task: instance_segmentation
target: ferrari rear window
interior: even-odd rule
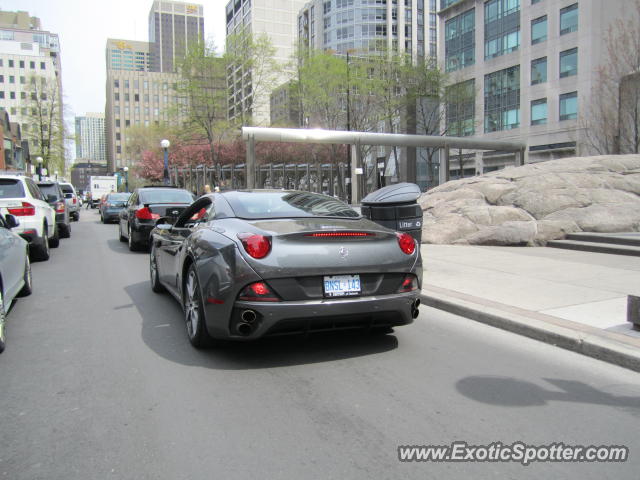
[[[191,204],[194,200],[192,194],[185,190],[177,189],[170,189],[145,189],[140,191],[140,196],[142,203],[149,203],[151,204],[156,203],[160,204],[165,203],[180,203]]]
[[[16,179],[0,179],[0,198],[17,198],[25,196],[24,190],[20,181]]]
[[[251,192],[235,191],[224,194],[237,217],[250,219],[273,218],[310,217],[326,217],[359,218],[359,214],[341,201],[328,196],[307,192],[270,191],[264,192]]]

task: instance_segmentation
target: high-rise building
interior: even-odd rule
[[[446,130],[457,135],[472,135],[489,139],[524,140],[528,143],[528,155],[531,162],[591,153],[585,138],[585,120],[596,92],[598,69],[607,63],[607,51],[604,40],[608,30],[616,19],[623,19],[626,11],[631,13],[629,0],[603,2],[598,0],[442,0],[439,13],[440,30],[439,57],[442,67],[455,84],[451,87],[469,93],[446,105]],[[464,170],[471,175],[497,169],[513,161],[511,157],[489,152],[469,158]]]
[[[84,116],[75,116],[75,123],[76,151],[76,158],[81,159],[89,159],[96,162],[106,163],[105,123],[104,113],[88,113]]]
[[[331,51],[343,54],[347,52],[369,53],[381,50],[406,52],[416,59],[437,55],[437,27],[436,0],[311,0],[299,12],[297,25],[299,46],[301,49]]]
[[[204,39],[204,21],[202,5],[177,1],[155,1],[152,5],[149,15],[149,43],[122,39],[108,39],[106,47],[106,98],[105,121],[107,164],[111,173],[140,159],[127,143],[128,127],[157,125],[161,123],[179,124],[182,120],[175,88],[179,79],[177,72],[179,60],[183,58],[189,46]]]
[[[59,115],[58,122],[62,125],[63,120],[61,71],[59,38],[57,34],[42,29],[40,21],[37,17],[31,17],[27,12],[21,11],[16,12],[0,11],[0,107],[10,113],[12,122],[19,123],[23,138],[29,138],[29,149],[32,154],[40,151],[40,147],[30,135],[37,127],[31,114],[29,103],[32,94],[30,86],[32,82],[44,82],[57,99]]]
[[[297,31],[297,17],[300,10],[308,0],[230,0],[226,6],[226,35],[237,35],[242,33],[254,36],[266,34],[275,50],[275,60],[283,65],[290,62],[295,50],[295,42]],[[229,73],[228,83],[230,91],[229,108],[228,116],[231,120],[240,118],[243,112],[252,115],[254,124],[266,126],[270,121],[270,87],[284,83],[286,79],[283,74],[280,79],[275,79],[272,85],[260,87],[252,86],[253,79],[251,73],[242,65],[234,65]]]
[[[204,40],[204,21],[202,5],[177,1],[155,0],[149,14],[149,37],[151,60],[151,70],[158,72],[175,72],[177,67],[176,60],[183,57],[190,45]]]

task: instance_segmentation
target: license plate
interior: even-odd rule
[[[360,295],[361,289],[360,279],[359,275],[338,275],[336,276],[324,276],[324,293],[325,297],[336,297]]]

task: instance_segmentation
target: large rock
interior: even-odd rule
[[[424,219],[422,239],[424,243],[495,245],[544,245],[548,240],[564,238],[568,233],[584,231],[603,232],[640,231],[640,155],[602,156],[568,158],[509,168],[481,176],[448,182],[422,195],[418,200],[424,212]]]

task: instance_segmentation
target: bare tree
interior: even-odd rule
[[[63,115],[63,105],[60,89],[56,79],[34,75],[29,77],[29,82],[27,90],[27,113],[25,122],[28,126],[26,136],[33,147],[35,155],[43,157],[43,167],[52,172],[56,170],[63,172],[65,168],[65,142],[66,133]]]

